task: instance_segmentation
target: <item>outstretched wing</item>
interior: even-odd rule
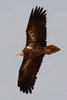
[[[34,85],[37,77],[36,76],[42,61],[43,57],[43,55],[41,56],[39,56],[35,58],[31,59],[24,58],[23,63],[21,65],[19,72],[18,83],[18,87],[21,89],[19,90],[24,92],[22,93],[30,93],[28,92],[32,93],[33,88],[34,90]]]
[[[46,10],[44,11],[42,10],[44,9],[36,6],[35,10],[33,9],[32,9],[29,20],[26,32],[27,32],[27,37],[26,46],[27,46],[31,43],[35,43],[37,46],[37,44],[41,46],[45,46],[46,44]]]
[[[30,45],[31,43],[36,45],[37,47],[37,45],[42,46],[46,46],[46,9],[44,12],[43,9],[44,8],[36,7],[35,10],[32,9],[28,24],[26,32],[27,32],[27,39],[26,46]],[[39,69],[44,55],[40,55],[42,56],[38,56],[34,58],[28,59],[30,58],[24,57],[24,59],[19,71],[18,84],[19,89],[20,87],[20,91],[24,91],[22,92],[26,93],[24,92],[28,93],[28,92],[32,93],[32,89],[34,89],[34,87],[35,81],[37,77],[36,76]]]

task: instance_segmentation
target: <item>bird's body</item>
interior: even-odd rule
[[[37,76],[36,76],[38,71],[39,71],[40,66],[42,62],[43,58],[45,54],[49,54],[48,55],[56,52],[60,50],[59,48],[53,45],[51,45],[47,46],[46,37],[47,32],[46,29],[46,10],[44,11],[42,10],[44,9],[36,6],[35,10],[33,9],[32,9],[29,20],[26,32],[27,37],[26,46],[20,53],[17,54],[25,57],[24,58],[19,71],[18,83],[18,87],[21,89],[19,90],[24,92],[22,93],[28,93],[28,92],[32,93],[32,89],[34,89],[34,86]]]

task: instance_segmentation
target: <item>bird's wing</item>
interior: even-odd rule
[[[24,58],[19,71],[18,84],[19,89],[20,87],[20,91],[23,91],[23,93],[32,93],[33,88],[34,90],[34,85],[37,77],[36,76],[42,62],[43,56],[42,54],[41,56],[39,56],[35,58],[31,59],[27,59],[26,57],[26,59]]]
[[[44,11],[42,10],[44,9],[36,6],[35,10],[33,9],[32,9],[29,20],[28,25],[26,31],[27,38],[26,45],[27,46],[31,43],[36,43],[40,45],[41,46],[45,46],[46,44],[46,10]]]

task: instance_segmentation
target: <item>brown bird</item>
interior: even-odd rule
[[[42,8],[37,6],[36,7],[35,9],[32,9],[29,20],[28,25],[26,31],[27,40],[26,41],[26,46],[22,51],[17,54],[18,55],[23,56],[24,58],[19,71],[18,83],[18,87],[21,89],[19,90],[24,92],[22,93],[32,93],[33,88],[34,90],[34,85],[37,78],[37,73],[41,65],[44,55],[47,54],[49,55],[54,53],[60,50],[61,49],[55,46],[56,45],[51,45],[47,46],[46,43],[47,45],[46,38],[47,33],[46,24],[46,10],[43,11],[43,6]]]

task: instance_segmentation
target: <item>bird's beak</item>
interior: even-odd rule
[[[24,56],[24,55],[23,51],[21,51],[17,53],[17,57],[19,55],[20,56]]]

